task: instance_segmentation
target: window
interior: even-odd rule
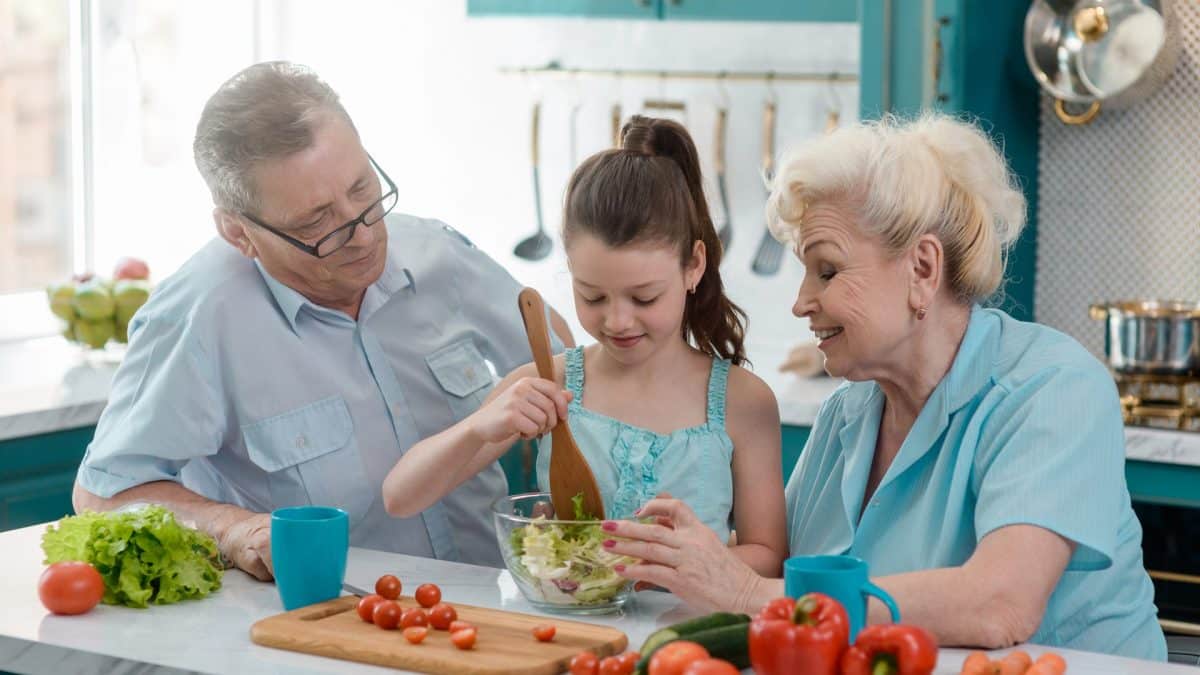
[[[39,288],[70,273],[73,266],[73,249],[71,171],[70,22],[66,0],[8,0],[0,3],[0,146],[5,154],[0,164],[0,294]]]

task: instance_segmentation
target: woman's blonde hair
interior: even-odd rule
[[[864,122],[809,141],[784,156],[767,205],[767,221],[777,238],[797,245],[804,238],[804,212],[812,203],[833,201],[849,207],[865,233],[879,237],[887,249],[897,255],[909,249],[923,234],[932,233],[941,241],[945,254],[945,273],[951,289],[963,302],[976,302],[993,295],[1003,279],[1007,251],[1019,235],[1025,221],[1026,201],[1000,151],[977,125],[936,113],[929,113],[907,122],[890,115],[876,121]]]

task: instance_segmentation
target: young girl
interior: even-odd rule
[[[497,385],[482,408],[455,426],[413,446],[391,471],[383,486],[385,506],[396,517],[416,514],[502,455],[518,437],[541,437],[537,473],[542,490],[549,487],[550,430],[564,415],[596,478],[610,519],[631,518],[643,503],[664,492],[687,503],[722,541],[730,540],[731,518],[737,525],[735,553],[762,574],[779,575],[786,548],[778,407],[773,393],[762,380],[743,368],[745,315],[725,296],[719,270],[721,247],[704,198],[697,151],[685,128],[669,120],[635,117],[622,130],[622,147],[594,154],[575,170],[567,190],[562,235],[573,283],[578,319],[597,344],[569,350],[555,358],[555,382],[539,379],[533,363],[518,368]]]

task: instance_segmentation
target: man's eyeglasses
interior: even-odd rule
[[[281,238],[293,246],[317,258],[324,258],[339,250],[352,240],[359,225],[369,227],[378,222],[392,210],[398,201],[398,196],[395,184],[369,154],[369,162],[386,182],[388,190],[357,217],[332,231],[323,237],[314,245],[309,245],[262,221],[249,213],[242,211],[241,215],[248,220]]]

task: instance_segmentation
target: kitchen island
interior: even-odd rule
[[[283,611],[274,584],[259,582],[235,569],[226,573],[224,587],[210,598],[141,610],[101,605],[85,615],[70,617],[50,615],[40,604],[35,587],[43,568],[40,539],[44,524],[0,533],[0,550],[4,551],[0,580],[0,591],[5,599],[0,621],[0,670],[22,673],[54,674],[163,673],[191,672],[252,674],[257,673],[387,673],[395,670],[262,647],[249,641],[250,626],[256,621]],[[525,602],[507,571],[354,548],[350,549],[346,581],[359,587],[373,587],[374,580],[383,573],[397,573],[408,590],[423,582],[435,582],[443,589],[444,601],[542,615]],[[615,627],[627,634],[634,649],[655,629],[698,615],[667,593],[642,592],[620,614],[580,619]],[[1068,673],[1144,675],[1197,673],[1195,668],[1056,649],[1068,660]],[[955,675],[967,651],[947,649],[941,651],[937,674]],[[1034,656],[1042,650],[1031,645],[1025,648]]]

